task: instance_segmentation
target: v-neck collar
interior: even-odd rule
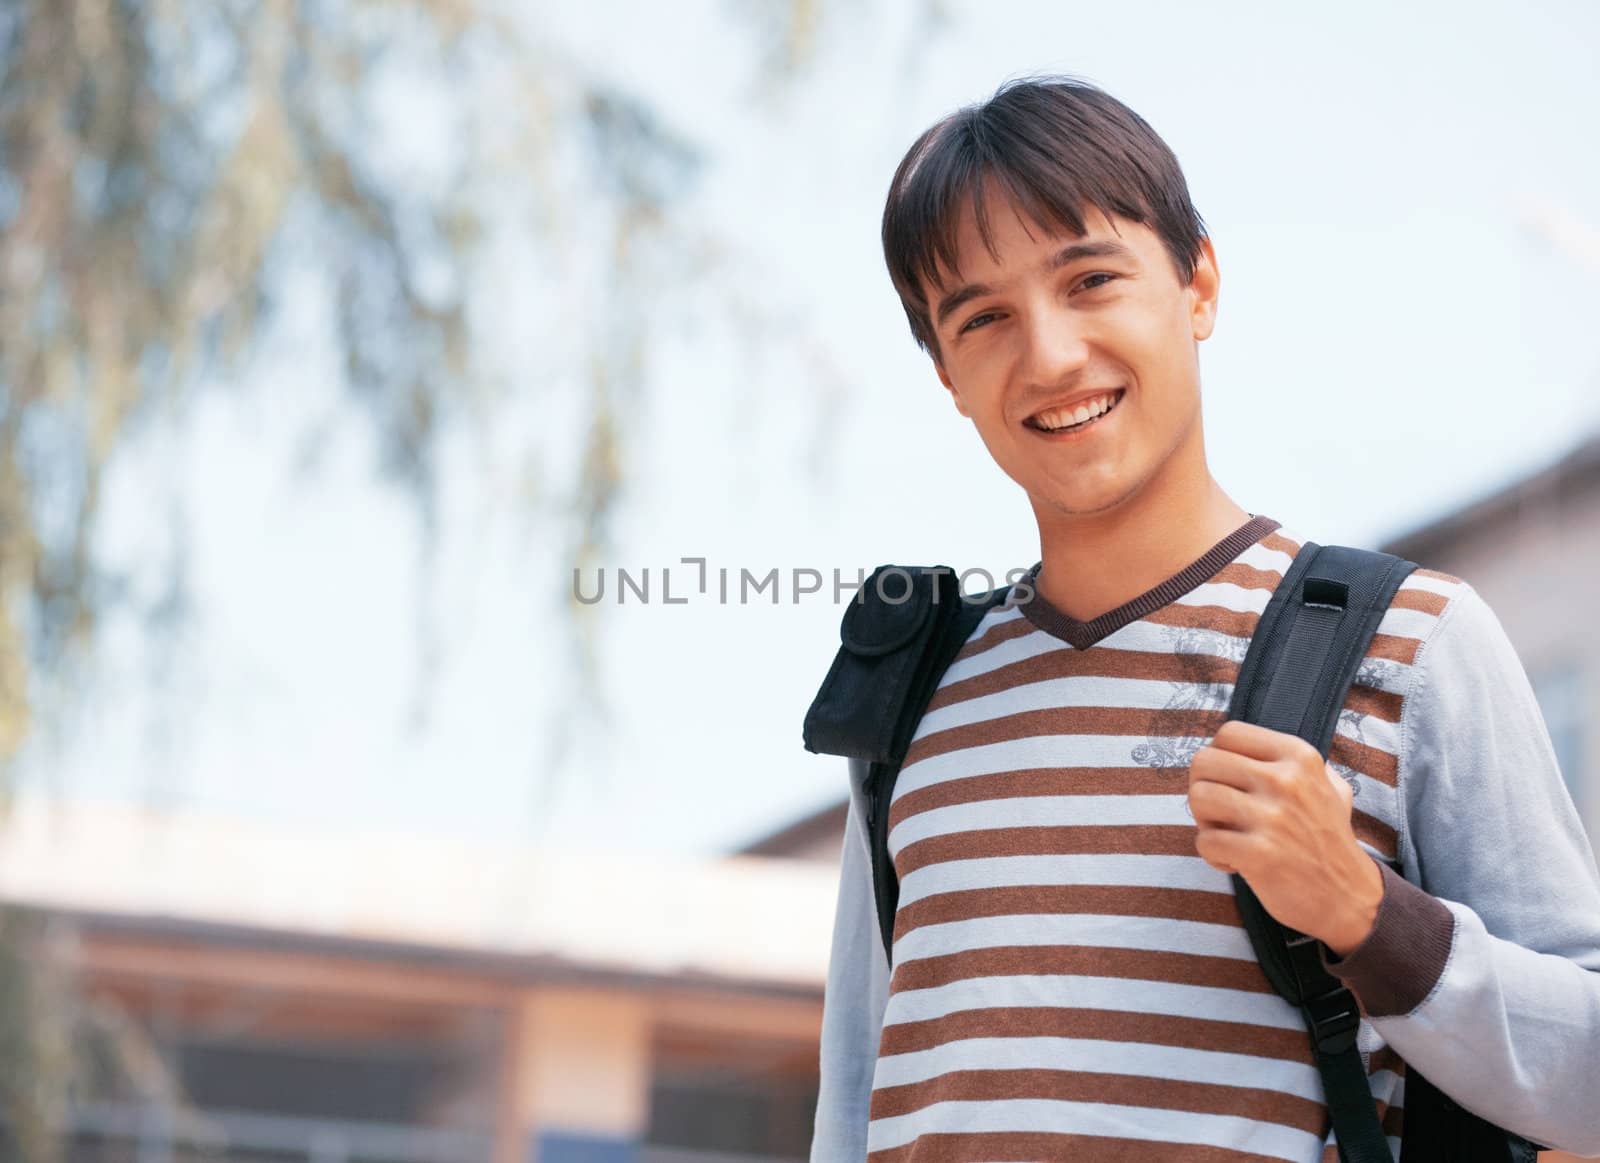
[[[1051,605],[1037,590],[1036,579],[1043,562],[1036,563],[1023,580],[1033,591],[1033,599],[1019,604],[1023,613],[1035,626],[1080,650],[1087,649],[1121,628],[1165,606],[1209,579],[1251,545],[1280,527],[1279,521],[1260,515],[1252,515],[1249,521],[1223,538],[1191,564],[1145,592],[1116,608],[1087,621],[1080,621]]]

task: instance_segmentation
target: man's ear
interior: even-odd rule
[[[949,392],[958,411],[962,416],[970,419],[971,415],[966,406],[958,390],[954,385],[940,362],[935,357],[933,364],[940,381]]]
[[[1193,336],[1198,341],[1207,339],[1212,334],[1215,325],[1220,285],[1220,277],[1212,241],[1207,237],[1201,237],[1201,254],[1195,259],[1195,272],[1188,289],[1191,295],[1191,315]]]

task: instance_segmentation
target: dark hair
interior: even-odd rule
[[[1192,280],[1207,228],[1192,204],[1181,169],[1171,150],[1146,122],[1124,104],[1089,83],[1069,77],[1037,77],[1007,82],[988,101],[958,110],[924,132],[911,147],[893,177],[882,219],[882,240],[888,268],[919,345],[933,352],[938,348],[921,279],[939,286],[942,273],[957,271],[956,234],[961,212],[970,198],[981,237],[993,255],[994,244],[983,193],[984,179],[994,177],[1021,211],[1043,228],[1084,235],[1083,209],[1089,206],[1151,227],[1161,239],[1184,285]]]

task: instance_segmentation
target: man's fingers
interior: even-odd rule
[[[1293,756],[1297,751],[1314,750],[1309,743],[1294,735],[1238,720],[1230,720],[1222,725],[1213,737],[1213,745],[1238,755],[1261,761],[1275,761]]]
[[[1191,783],[1188,799],[1191,813],[1196,822],[1218,827],[1241,829],[1248,826],[1252,813],[1252,801],[1248,793],[1234,786],[1209,779]]]
[[[1243,755],[1211,746],[1200,748],[1191,759],[1189,771],[1191,788],[1201,781],[1209,781],[1249,791],[1258,786],[1264,776],[1266,764]]]
[[[1233,873],[1238,871],[1240,858],[1247,854],[1246,833],[1222,829],[1200,829],[1196,835],[1196,853],[1210,865],[1224,872]]]

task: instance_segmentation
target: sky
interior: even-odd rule
[[[912,342],[877,249],[882,195],[901,153],[930,122],[1017,74],[1062,71],[1099,83],[1148,119],[1178,155],[1216,246],[1223,285],[1216,334],[1202,346],[1203,403],[1211,470],[1236,502],[1323,543],[1379,544],[1545,463],[1600,427],[1600,267],[1537,226],[1554,213],[1599,227],[1600,8],[1584,3],[1342,5],[1338,12],[1274,5],[951,3],[932,29],[910,3],[824,4],[815,59],[788,86],[760,89],[750,25],[724,0],[669,5],[597,2],[542,15],[541,34],[699,142],[705,158],[686,210],[726,241],[728,292],[687,286],[660,310],[669,323],[629,438],[635,478],[606,563],[612,588],[597,611],[606,717],[557,760],[549,743],[578,690],[549,597],[571,582],[564,546],[512,504],[516,474],[467,440],[447,447],[441,540],[426,570],[405,498],[374,481],[375,452],[357,424],[338,427],[312,470],[297,469],[308,425],[336,396],[324,287],[307,271],[249,386],[201,394],[181,420],[154,429],[117,466],[102,535],[110,555],[133,563],[161,544],[164,497],[186,499],[195,614],[175,657],[153,669],[129,628],[113,626],[96,683],[27,780],[56,794],[277,821],[292,829],[434,833],[514,845],[547,840],[688,855],[729,849],[844,795],[844,762],[803,752],[799,723],[835,649],[840,611],[830,589],[792,601],[790,570],[847,576],[889,560],[1005,570],[1034,563],[1038,540],[1024,495],[996,469]],[[495,350],[514,382],[543,356],[518,324],[551,300],[536,261],[507,257],[504,334]],[[786,577],[781,603],[713,601],[719,568]],[[755,353],[728,338],[730,294],[779,323],[787,339]],[[424,154],[450,126],[400,86],[395,109]],[[507,428],[539,432],[571,404],[531,390],[508,410]],[[659,600],[663,566],[682,595],[696,578],[683,557],[705,557],[713,592],[673,606]],[[653,602],[614,605],[616,570],[650,568]],[[436,619],[438,656],[418,649],[419,609]]]

